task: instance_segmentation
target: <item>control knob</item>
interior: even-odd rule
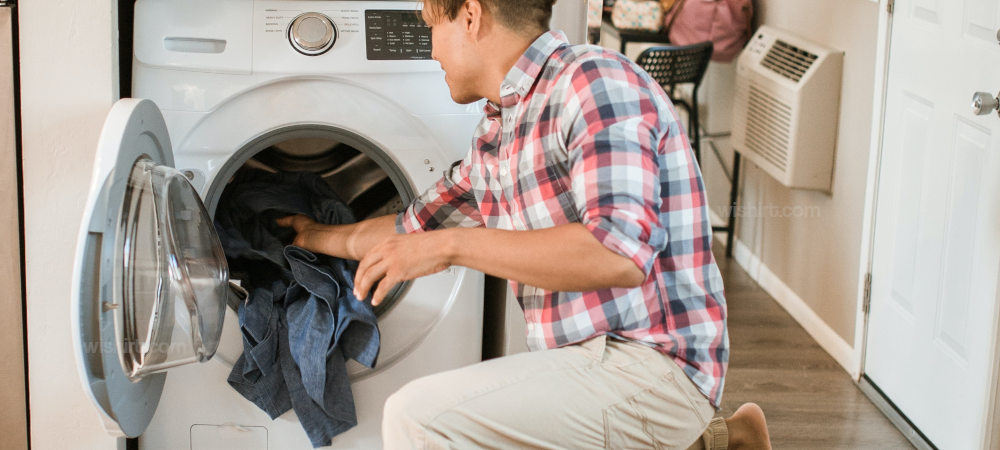
[[[299,15],[293,19],[288,28],[288,38],[293,48],[303,54],[310,56],[316,56],[324,53],[332,47],[337,39],[337,29],[333,21],[324,14],[313,12],[308,12]]]

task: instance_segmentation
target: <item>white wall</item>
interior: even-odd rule
[[[566,33],[570,43],[586,43],[586,36],[587,30],[586,19],[587,5],[586,0],[562,0],[555,3],[550,23],[550,28],[560,30]]]
[[[93,406],[84,394],[71,350],[70,323],[70,281],[77,234],[83,211],[97,141],[104,117],[117,96],[114,2],[110,0],[48,0],[19,2],[21,92],[25,218],[30,421],[31,443],[33,449],[83,449],[112,448],[117,443],[103,431]]]
[[[849,366],[856,363],[852,357],[855,335],[859,268],[867,165],[870,145],[879,5],[869,0],[757,0],[758,23],[780,28],[845,52],[843,81],[832,194],[787,189],[745,160],[740,203],[757,209],[746,209],[738,222],[738,258],[768,291],[794,315],[840,363]],[[704,170],[714,212],[724,215],[728,185],[715,161],[706,157]],[[796,209],[784,212],[786,205]],[[719,144],[728,148],[728,141]]]

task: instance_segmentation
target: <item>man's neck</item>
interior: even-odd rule
[[[488,92],[487,99],[496,104],[500,105],[500,88],[506,76],[524,53],[528,49],[538,36],[519,34],[501,26],[495,26],[488,38],[484,40],[482,49],[484,57],[485,71],[486,76],[483,85]]]

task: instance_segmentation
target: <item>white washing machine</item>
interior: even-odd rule
[[[398,211],[467,151],[483,105],[458,105],[452,102],[439,65],[431,59],[429,31],[419,23],[419,3],[407,1],[138,0],[135,17],[134,97],[117,102],[108,116],[102,135],[77,254],[73,311],[78,363],[84,384],[109,432],[139,438],[140,449],[286,449],[311,447],[293,411],[273,420],[227,385],[226,378],[243,349],[237,316],[225,303],[233,298],[228,269],[211,221],[226,183],[245,167],[276,172],[306,170],[320,173],[361,218]],[[381,413],[385,398],[404,384],[417,377],[474,363],[481,359],[483,275],[456,267],[397,287],[390,300],[376,309],[381,335],[381,352],[375,369],[349,365],[359,425],[333,439],[334,448],[379,448]]]

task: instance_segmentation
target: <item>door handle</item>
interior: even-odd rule
[[[988,93],[984,92],[976,92],[973,97],[972,104],[973,112],[977,115],[986,115],[996,110],[1000,116],[1000,100]]]

